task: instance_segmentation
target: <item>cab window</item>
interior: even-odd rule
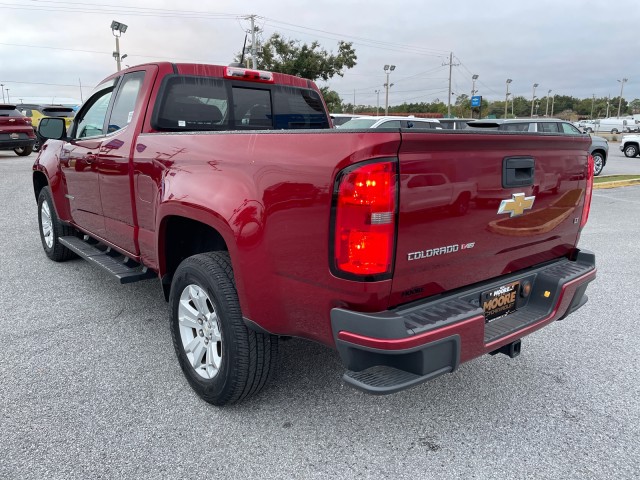
[[[141,89],[145,72],[133,72],[124,76],[123,81],[118,91],[109,122],[107,133],[111,133],[121,129],[128,125],[131,121],[133,116],[137,98]]]

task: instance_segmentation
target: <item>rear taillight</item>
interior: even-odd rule
[[[364,279],[378,280],[391,277],[394,259],[397,204],[396,162],[392,161],[384,161],[348,168],[338,175],[334,191],[334,212],[332,269],[335,274],[347,278],[354,277]]]
[[[594,160],[592,155],[588,155],[588,159],[587,176],[586,181],[585,196],[583,208],[582,217],[580,228],[581,230],[586,224],[589,216],[591,203],[593,186],[594,174]]]

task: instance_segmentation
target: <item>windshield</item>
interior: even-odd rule
[[[377,122],[377,118],[355,118],[357,119],[352,119],[347,122],[343,124],[338,126],[337,128],[344,129],[359,129],[370,128]]]

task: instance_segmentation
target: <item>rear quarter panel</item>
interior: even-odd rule
[[[376,311],[386,309],[391,285],[390,281],[368,283],[348,281],[333,277],[329,270],[329,234],[333,180],[338,171],[353,163],[377,158],[396,157],[400,143],[400,133],[352,133],[333,130],[293,132],[235,132],[179,134],[141,134],[136,145],[134,183],[147,182],[147,213],[139,206],[142,256],[153,255],[156,246],[142,240],[143,236],[154,236],[158,251],[158,261],[161,275],[164,269],[162,237],[160,227],[167,215],[180,215],[196,219],[213,227],[223,236],[229,248],[243,315],[274,333],[302,336],[332,345],[329,315],[330,309],[339,306],[364,311]],[[144,216],[156,220],[143,223]]]

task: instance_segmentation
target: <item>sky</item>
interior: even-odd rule
[[[452,82],[452,104],[458,94],[471,94],[473,75],[477,75],[476,93],[489,100],[505,100],[507,78],[513,79],[509,89],[514,95],[532,99],[534,82],[538,84],[535,95],[543,100],[548,93],[582,98],[618,96],[625,77],[623,97],[629,101],[640,98],[640,34],[640,0],[619,0],[610,4],[602,0],[538,0],[534,2],[498,0],[462,0],[382,1],[322,0],[315,3],[289,0],[255,1],[136,0],[134,8],[119,0],[105,0],[99,3],[91,0],[0,0],[0,82],[12,103],[27,102],[74,103],[86,98],[96,84],[116,70],[115,41],[110,28],[113,19],[129,26],[120,39],[121,55],[127,54],[123,66],[160,60],[228,65],[241,49],[250,24],[246,17],[253,14],[265,40],[274,33],[306,43],[318,40],[324,49],[336,52],[339,40],[352,42],[358,58],[356,66],[325,82],[316,82],[338,92],[345,103],[364,105],[384,105],[385,64],[397,66],[390,76],[389,103],[447,101],[450,57],[453,53]]]

